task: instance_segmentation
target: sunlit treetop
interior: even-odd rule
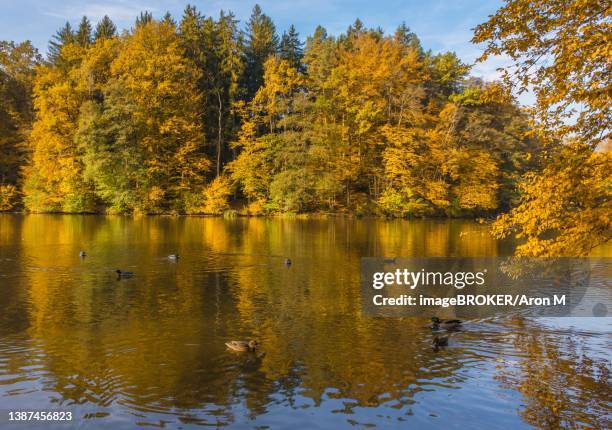
[[[513,83],[520,92],[532,88],[537,99],[536,112],[546,131],[555,130],[560,136],[574,134],[593,147],[610,135],[610,125],[612,121],[611,83],[612,69],[612,8],[609,1],[593,0],[508,0],[487,22],[476,27],[473,42],[487,44],[480,61],[496,55],[508,55],[513,61],[515,66],[502,71],[506,80]]]

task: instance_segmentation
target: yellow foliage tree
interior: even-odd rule
[[[62,67],[51,65],[41,65],[37,71],[34,89],[35,105],[37,116],[30,138],[31,162],[25,169],[24,200],[27,208],[33,212],[46,211],[81,212],[94,210],[94,202],[91,190],[82,180],[83,167],[77,146],[73,143],[80,107],[85,95],[77,89],[78,68],[85,53],[83,48],[74,44],[68,44],[61,48],[61,55],[66,65]]]
[[[495,233],[503,238],[514,233],[524,241],[516,250],[523,255],[586,255],[597,245],[610,241],[610,159],[608,153],[599,153],[595,150],[609,139],[612,120],[612,100],[610,96],[612,65],[610,59],[611,9],[609,3],[596,0],[507,0],[505,5],[476,29],[473,41],[480,43],[487,42],[487,47],[481,59],[503,54],[513,59],[515,64],[506,70],[504,78],[521,91],[531,88],[536,97],[536,106],[532,109],[541,138],[549,143],[545,156],[541,158],[539,170],[527,176],[521,187],[521,198],[518,206],[510,214],[502,216],[495,225]]]
[[[531,86],[536,96],[535,114],[539,118],[542,129],[563,135],[570,133],[579,135],[584,142],[589,142],[593,148],[609,135],[612,118],[612,100],[610,96],[610,78],[612,71],[610,47],[612,26],[610,19],[612,12],[609,2],[598,0],[509,0],[486,22],[476,27],[473,42],[488,44],[480,60],[485,60],[491,56],[503,54],[515,60],[513,67],[505,68],[504,77],[507,82],[522,91]]]
[[[347,183],[347,206],[350,206],[350,188],[371,188],[375,198],[382,188],[381,147],[384,138],[381,134],[381,127],[391,123],[396,124],[400,127],[405,124],[422,124],[423,120],[421,101],[425,95],[423,84],[428,76],[424,61],[417,49],[407,46],[391,37],[382,37],[373,31],[358,31],[349,37],[347,44],[339,46],[337,63],[330,75],[328,85],[335,89],[331,99],[331,103],[335,112],[335,120],[341,123],[344,128],[343,138],[338,144],[340,159],[352,160],[344,171],[343,181]]]
[[[197,83],[201,73],[186,56],[173,23],[152,21],[136,28],[133,34],[124,38],[119,55],[112,63],[109,92],[117,91],[115,101],[127,103],[131,117],[130,121],[134,131],[133,137],[142,156],[144,170],[141,183],[136,185],[141,201],[135,209],[146,212],[155,212],[170,208],[181,210],[188,193],[195,192],[203,185],[204,175],[211,164],[204,155],[204,136],[200,121],[199,110],[201,94],[198,90]]]
[[[211,214],[215,215],[222,214],[225,210],[229,209],[229,205],[228,200],[232,193],[231,180],[225,176],[218,176],[209,183],[204,190],[204,205],[197,211],[207,214]]]
[[[549,256],[573,256],[586,254],[597,246],[612,239],[612,155],[608,152],[592,152],[588,145],[574,141],[559,148],[557,155],[553,162],[548,163],[541,173],[529,173],[521,184],[522,197],[521,204],[510,212],[499,217],[494,226],[494,233],[501,238],[513,234],[523,241],[517,248],[518,255]]]

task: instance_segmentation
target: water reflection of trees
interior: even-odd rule
[[[525,404],[519,410],[520,415],[527,423],[541,429],[578,428],[587,428],[606,429],[611,428],[610,407],[612,396],[609,366],[610,362],[606,357],[594,358],[581,341],[566,333],[550,330],[544,330],[540,327],[521,324],[517,331],[513,347],[525,357],[519,361],[518,366],[505,369],[499,373],[498,378],[504,386],[519,391],[524,397]]]
[[[215,218],[146,218],[135,220],[119,217],[26,217],[20,225],[20,247],[29,296],[23,300],[21,309],[27,309],[28,335],[39,344],[46,368],[45,389],[56,393],[63,404],[92,404],[106,409],[118,404],[145,413],[176,413],[186,422],[212,423],[233,421],[236,407],[242,403],[252,418],[267,411],[274,403],[296,408],[308,398],[317,406],[327,398],[346,399],[343,414],[358,406],[392,405],[399,409],[410,405],[423,380],[445,381],[452,386],[451,378],[463,364],[453,354],[434,354],[430,348],[431,334],[422,328],[424,321],[409,319],[372,319],[361,315],[359,297],[359,257],[370,255],[390,256],[431,255],[498,255],[500,244],[489,237],[484,226],[461,222],[409,222],[247,219],[226,220]],[[228,338],[259,338],[263,345],[261,356],[227,353],[223,344]],[[117,282],[111,273],[119,264],[137,272],[135,280]],[[182,253],[179,265],[164,261],[162,257],[177,250]],[[90,256],[84,263],[77,258],[80,247],[86,247]],[[295,263],[289,270],[282,263],[288,255]],[[27,368],[29,357],[24,355],[22,367]]]
[[[28,315],[24,312],[24,308],[23,304],[27,301],[27,290],[24,286],[20,270],[22,255],[19,248],[12,248],[1,246],[4,244],[13,244],[20,243],[21,226],[22,218],[0,215],[0,311],[0,338],[20,332],[27,328],[28,322]]]

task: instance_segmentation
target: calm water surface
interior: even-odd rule
[[[612,427],[612,391],[610,381],[611,319],[528,320],[517,316],[468,322],[464,330],[454,335],[448,348],[435,353],[430,346],[432,335],[421,318],[371,318],[360,315],[359,266],[361,256],[507,256],[510,247],[489,237],[486,226],[464,221],[306,220],[72,216],[36,215],[0,215],[0,410],[72,410],[75,416],[74,428],[131,428],[135,427],[188,428],[214,427],[245,428],[431,428],[438,429],[605,428]],[[257,337],[263,346],[259,355],[227,352],[224,341]],[[114,269],[135,271],[135,278],[117,281]],[[182,256],[176,264],[164,257],[177,251]],[[282,264],[287,256],[294,261],[289,269]],[[78,257],[81,249],[88,251],[85,260]]]

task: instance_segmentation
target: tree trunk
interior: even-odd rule
[[[219,91],[217,91],[218,101],[218,128],[217,151],[216,175],[219,178],[221,171],[221,160],[223,132],[222,127],[222,101],[221,96]]]

